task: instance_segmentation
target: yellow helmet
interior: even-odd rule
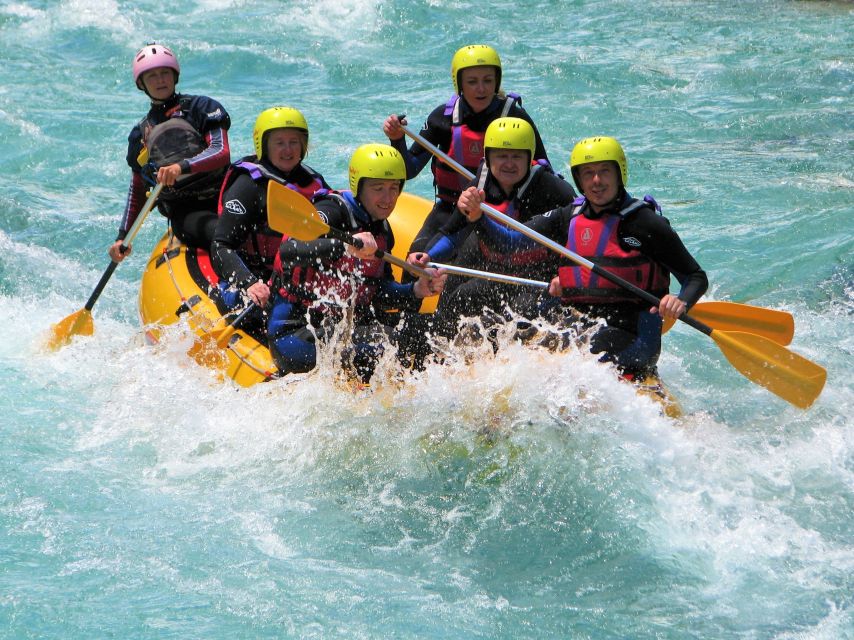
[[[309,131],[307,121],[300,111],[292,107],[276,106],[268,109],[260,113],[256,120],[253,130],[253,140],[256,157],[261,160],[264,150],[263,146],[265,134],[275,129],[292,128],[305,132],[305,141],[300,158],[304,158],[307,152],[307,148]]]
[[[628,187],[628,171],[626,157],[622,147],[617,140],[611,137],[600,136],[583,139],[574,146],[570,158],[570,167],[576,185],[581,189],[577,175],[577,169],[580,165],[597,162],[610,161],[615,162],[619,167],[623,188]]]
[[[534,130],[530,123],[523,119],[515,117],[501,117],[490,123],[485,132],[484,145],[485,151],[489,149],[512,149],[529,151],[529,160],[533,159],[536,146],[536,139]]]
[[[358,195],[360,181],[365,178],[388,179],[400,180],[401,186],[406,179],[406,169],[404,161],[399,152],[389,145],[373,143],[363,145],[356,149],[351,157],[349,165],[349,186],[352,193]]]
[[[501,74],[502,70],[500,58],[496,50],[488,45],[469,45],[461,48],[454,54],[451,64],[451,72],[455,93],[461,93],[459,78],[459,74],[463,69],[478,66],[493,66],[497,68],[496,87],[496,92],[499,90],[501,82]]]

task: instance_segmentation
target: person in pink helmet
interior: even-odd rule
[[[112,259],[118,263],[131,252],[121,244],[143,205],[149,185],[160,183],[165,185],[158,202],[159,211],[169,219],[174,235],[187,245],[209,250],[218,217],[216,211],[219,192],[225,171],[231,162],[227,132],[230,126],[230,116],[219,102],[206,96],[181,94],[175,91],[180,74],[180,65],[174,53],[166,46],[153,43],[142,47],[134,57],[132,70],[135,85],[150,98],[150,109],[144,118],[133,127],[128,137],[127,161],[132,173],[127,201],[116,240],[107,251]]]

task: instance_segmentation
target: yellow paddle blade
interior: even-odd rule
[[[94,322],[90,311],[84,308],[68,316],[59,322],[52,326],[50,333],[45,343],[45,348],[52,351],[56,351],[69,343],[74,335],[92,336],[94,332]]]
[[[255,303],[249,303],[237,316],[231,323],[227,323],[226,318],[221,318],[216,322],[217,328],[206,330],[196,338],[195,342],[188,351],[188,355],[201,364],[215,368],[225,368],[228,364],[228,357],[225,350],[244,319],[257,308]],[[202,326],[196,325],[195,330],[199,330]]]
[[[745,332],[763,336],[781,345],[786,345],[790,344],[794,334],[794,321],[792,315],[786,312],[738,303],[713,301],[697,303],[689,312],[690,316],[716,330]],[[667,332],[675,323],[675,319],[667,318],[663,321],[662,334]]]
[[[327,233],[330,228],[319,216],[313,204],[301,194],[271,179],[268,183],[267,198],[267,205],[268,225],[275,231],[302,241],[311,241]]]
[[[721,350],[726,359],[747,378],[769,390],[797,407],[806,408],[812,404],[821,392],[826,380],[826,369],[778,344],[762,336],[743,332],[713,330],[711,336]]]
[[[201,365],[215,369],[223,369],[228,366],[228,356],[223,350],[223,345],[219,345],[220,341],[216,335],[212,333],[197,337],[193,344],[187,352],[188,355]],[[232,336],[234,331],[230,330],[228,337]]]

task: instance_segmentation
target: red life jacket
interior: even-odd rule
[[[288,182],[281,177],[276,175],[254,160],[254,156],[248,156],[230,167],[222,184],[218,202],[218,216],[223,214],[223,194],[240,173],[246,173],[259,185],[265,209],[265,223],[261,226],[251,230],[240,250],[250,260],[260,261],[272,268],[274,260],[278,255],[278,249],[282,239],[282,235],[270,228],[266,221],[266,188],[267,180],[273,180],[294,190],[310,200],[319,191],[325,190],[326,186],[321,175],[305,164],[301,165],[313,178],[307,185],[303,186]]]
[[[346,254],[334,261],[322,261],[318,266],[298,266],[285,272],[277,252],[274,268],[280,276],[281,287],[280,294],[292,302],[298,302],[308,307],[320,308],[345,304],[352,300],[357,307],[369,305],[376,294],[377,281],[385,275],[384,262],[378,258],[363,260]],[[327,195],[337,200],[346,209],[348,225],[347,233],[355,234],[367,231],[370,218],[349,191],[331,191]],[[378,249],[388,252],[393,244],[392,229],[384,220],[382,232],[374,235]]]
[[[548,249],[539,245],[525,251],[513,251],[506,253],[491,248],[483,239],[479,239],[479,246],[481,254],[486,261],[506,267],[535,264],[544,261],[549,255]],[[516,191],[514,198],[497,204],[488,203],[491,207],[518,221],[522,213],[519,209],[521,199],[534,179],[535,174],[544,167],[540,163],[534,163],[525,181]],[[484,162],[479,171],[477,188],[482,191],[485,187],[488,170]],[[525,216],[524,222],[531,216]]]
[[[569,227],[566,247],[611,273],[658,297],[668,292],[670,279],[669,272],[637,250],[626,250],[619,244],[619,223],[639,208],[650,205],[641,200],[632,200],[629,205],[616,214],[607,214],[595,219],[589,218],[582,213],[586,203],[579,204],[573,212]],[[580,266],[561,266],[558,271],[563,300],[570,303],[608,304],[628,301],[637,302],[637,297],[618,285]]]
[[[451,117],[451,142],[447,154],[474,174],[484,155],[484,145],[485,131],[477,132],[470,129],[466,124],[461,121],[459,95],[453,95],[446,104],[444,115]],[[434,174],[434,183],[437,189],[437,197],[454,205],[462,190],[468,185],[469,180],[444,163],[434,159],[432,166],[432,170]],[[504,104],[500,113],[496,118],[506,116],[514,104],[520,97],[516,94],[510,94],[506,95]]]

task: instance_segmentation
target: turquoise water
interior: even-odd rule
[[[852,420],[854,144],[854,6],[849,2],[569,1],[477,4],[445,0],[421,2],[191,0],[183,3],[103,0],[4,0],[0,8],[0,326],[6,339],[0,342],[0,638],[651,638],[854,639],[854,424]],[[796,317],[795,351],[828,368],[828,387],[810,410],[798,410],[740,376],[704,335],[681,326],[668,333],[660,371],[689,415],[679,421],[665,418],[600,366],[575,352],[559,358],[515,347],[369,392],[347,393],[332,381],[328,364],[312,378],[237,391],[186,359],[187,336],[179,331],[158,348],[144,345],[135,308],[145,256],[165,228],[162,218],[149,220],[95,307],[96,334],[52,355],[38,346],[49,326],[81,307],[105,268],[127,187],[126,135],[147,104],[130,79],[129,61],[139,45],[152,38],[172,45],[182,61],[181,89],[214,96],[231,111],[234,156],[250,152],[252,122],[261,109],[284,102],[303,108],[313,129],[309,162],[340,186],[351,150],[378,138],[385,115],[404,111],[415,124],[450,94],[449,59],[459,45],[484,41],[495,44],[505,60],[505,87],[522,93],[555,163],[564,164],[576,139],[598,133],[615,135],[627,147],[634,193],[653,193],[711,278],[710,297],[784,309]],[[430,180],[423,174],[408,188],[429,196]]]

